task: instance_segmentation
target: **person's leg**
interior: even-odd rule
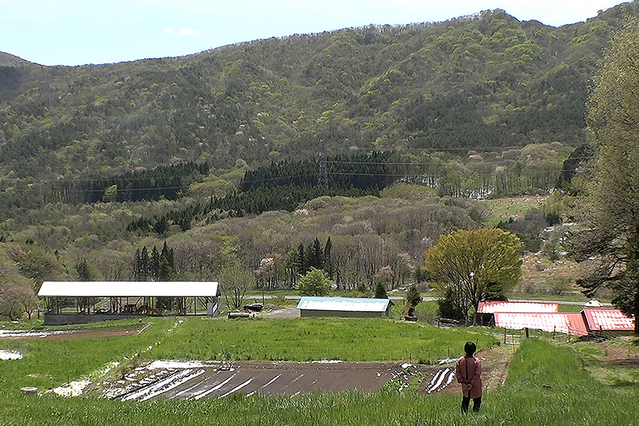
[[[469,396],[471,395],[467,396],[464,395],[463,397],[461,409],[462,411],[462,413],[466,413],[468,410],[471,397]]]
[[[478,412],[480,410],[481,402],[481,397],[477,397],[479,398],[473,398],[473,410],[474,412]]]

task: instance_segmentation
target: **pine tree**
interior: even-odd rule
[[[298,266],[298,272],[300,276],[305,275],[308,270],[306,259],[304,246],[301,242],[298,247],[298,258],[297,262]]]
[[[309,248],[309,261],[310,259],[309,266],[314,267],[318,269],[323,269],[323,251],[320,243],[319,238],[316,237],[313,243]]]
[[[375,294],[375,298],[378,299],[388,299],[388,296],[383,282],[379,281],[377,284]]]
[[[332,256],[332,244],[330,236],[329,236],[326,242],[323,253],[323,261],[324,269],[330,279],[333,279],[334,273],[334,268]]]
[[[159,266],[159,270],[158,277],[159,281],[169,281],[172,279],[173,273],[173,269],[170,265],[169,262],[166,257],[162,256],[160,257]]]
[[[138,277],[138,281],[148,281],[149,267],[149,260],[148,251],[145,245],[140,253],[138,268],[139,273]]]
[[[163,246],[161,252],[161,257],[163,257],[167,259],[168,261],[168,254],[169,252],[168,247],[166,241],[164,241]]]
[[[406,296],[407,303],[414,307],[418,305],[422,300],[422,299],[421,295],[415,285],[413,284],[409,289]]]
[[[153,246],[149,263],[149,274],[153,279],[158,280],[160,273],[160,255],[156,247],[157,246]]]
[[[134,257],[134,263],[133,267],[134,279],[136,281],[141,281],[140,278],[140,270],[141,258],[141,254],[139,249],[136,249]]]
[[[75,268],[78,273],[80,282],[81,281],[91,281],[93,278],[87,262],[86,259],[82,259],[78,264],[76,264]]]

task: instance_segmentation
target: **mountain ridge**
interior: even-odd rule
[[[611,33],[619,26],[624,13],[636,13],[634,4],[624,4],[600,13],[596,19],[555,28],[536,21],[520,21],[499,9],[437,23],[351,28],[315,34],[265,39],[221,47],[182,57],[74,67],[0,66],[0,173],[0,178],[41,179],[75,178],[184,161],[207,161],[215,167],[228,167],[241,160],[253,165],[273,160],[316,155],[322,138],[331,153],[359,150],[498,150],[511,146],[557,141],[577,145],[585,141],[584,106],[589,82]]]

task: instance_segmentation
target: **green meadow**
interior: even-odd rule
[[[233,395],[220,400],[129,402],[114,401],[89,395],[72,398],[58,397],[44,391],[75,380],[90,378],[94,383],[119,377],[129,368],[150,359],[249,360],[282,360],[299,361],[329,359],[348,361],[420,362],[431,363],[442,357],[459,355],[465,341],[474,339],[480,349],[497,344],[500,333],[496,330],[477,328],[440,329],[432,326],[385,319],[306,319],[229,321],[225,319],[181,318],[157,318],[146,320],[150,325],[142,335],[57,341],[41,340],[0,341],[0,347],[22,348],[25,358],[0,362],[0,424],[23,425],[183,424],[274,425],[320,425],[525,424],[634,424],[639,412],[636,402],[639,388],[634,380],[599,381],[598,349],[586,343],[556,343],[533,338],[524,340],[511,361],[505,386],[484,395],[481,414],[459,414],[460,395],[422,395],[414,385],[399,394],[391,385],[376,393],[353,391],[338,393],[313,393],[279,397]],[[39,387],[39,396],[24,396],[19,389],[25,386]]]

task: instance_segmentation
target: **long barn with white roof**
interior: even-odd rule
[[[44,281],[37,295],[46,298],[47,306],[45,321],[46,325],[93,322],[114,319],[129,318],[144,315],[161,315],[162,311],[157,303],[158,298],[171,298],[176,304],[175,313],[179,315],[197,314],[198,304],[202,307],[200,314],[214,315],[218,313],[219,287],[217,282],[164,282],[88,281],[63,282],[58,281]]]

